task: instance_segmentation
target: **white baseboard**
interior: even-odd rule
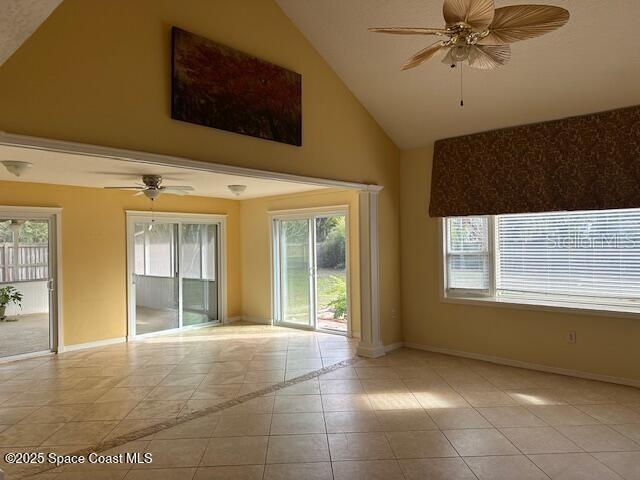
[[[461,351],[438,347],[407,342],[403,342],[405,347],[466,358],[484,361],[497,364],[563,375],[617,384],[640,388],[640,380],[605,375],[544,365],[537,364],[518,360],[481,354],[477,353]]]
[[[385,355],[385,347],[382,345],[375,346],[367,345],[360,343],[357,348],[357,355],[369,358],[377,358]]]
[[[230,324],[238,322],[243,320],[245,319],[241,316],[235,316],[233,317],[229,317],[224,320],[223,324]]]
[[[70,352],[83,349],[92,348],[110,345],[124,343],[127,341],[127,337],[117,337],[113,338],[84,343],[78,344],[65,345],[58,349],[58,353],[66,352]]]
[[[247,322],[252,323],[264,325],[272,325],[272,322],[273,323],[271,318],[266,318],[250,316],[241,316],[240,319]]]
[[[398,349],[403,347],[404,346],[404,342],[397,342],[389,345],[385,345],[384,348],[385,353],[389,353],[390,352]]]

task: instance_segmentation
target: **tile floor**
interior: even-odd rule
[[[227,408],[115,447],[111,452],[152,452],[153,463],[146,465],[94,465],[68,466],[30,477],[42,480],[100,479],[181,479],[338,480],[357,479],[404,480],[521,479],[640,479],[640,389],[496,365],[403,348],[376,360],[360,359],[357,363]],[[273,383],[289,379],[352,356],[354,345],[343,337],[256,326],[237,326],[209,329],[54,357],[0,365],[0,452],[17,451],[70,452],[170,418],[176,418]]]

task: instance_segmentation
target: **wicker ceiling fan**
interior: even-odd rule
[[[430,45],[415,54],[402,66],[403,70],[413,68],[428,60],[445,48],[447,52],[442,62],[453,67],[466,61],[470,67],[487,70],[496,68],[507,63],[511,55],[509,44],[543,35],[559,28],[566,24],[570,16],[568,11],[559,7],[544,5],[516,5],[495,9],[493,0],[445,0],[443,10],[444,18],[446,23],[445,28],[412,28],[402,27],[380,28],[369,28],[373,32],[406,35],[433,35],[445,38]]]

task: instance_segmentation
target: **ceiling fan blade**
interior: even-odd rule
[[[140,196],[144,195],[144,190],[142,190],[134,194],[134,196]]]
[[[447,42],[440,41],[430,45],[417,53],[413,56],[402,66],[402,70],[410,69],[415,67],[430,59],[434,55],[442,48],[447,45]]]
[[[511,56],[510,45],[485,45],[478,45],[470,47],[468,61],[470,66],[474,68],[486,70],[494,69],[504,65],[510,60]]]
[[[447,26],[455,25],[456,23],[463,22],[469,25],[473,28],[479,31],[485,30],[493,22],[495,8],[494,4],[494,0],[444,0],[443,13]]]
[[[481,40],[480,44],[493,45],[500,45],[537,37],[553,31],[563,26],[568,22],[570,15],[568,11],[559,7],[543,5],[518,5],[500,8],[496,10],[493,22],[489,27],[490,34]]]
[[[128,186],[109,186],[105,187],[102,188],[106,189],[115,189],[134,190],[143,190],[147,187]]]
[[[439,35],[444,36],[449,32],[445,29],[431,28],[422,28],[400,27],[389,27],[379,28],[368,28],[368,31],[378,33],[382,33],[402,35]]]
[[[164,190],[169,189],[170,189],[186,191],[192,191],[195,189],[191,186],[175,186],[171,185],[173,186],[165,186],[160,188]]]

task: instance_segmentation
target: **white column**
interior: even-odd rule
[[[361,312],[361,337],[357,351],[358,355],[374,358],[384,355],[384,349],[380,339],[380,308],[379,281],[378,218],[379,214],[378,201],[379,193],[382,187],[376,186],[370,186],[368,190],[359,191],[359,232],[360,254],[360,290]]]

